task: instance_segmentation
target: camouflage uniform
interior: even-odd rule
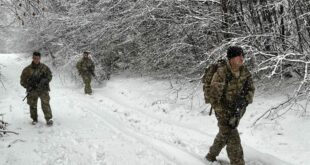
[[[28,66],[22,71],[20,83],[23,87],[27,89],[27,91],[29,94],[27,98],[27,103],[30,107],[30,114],[32,119],[36,121],[38,117],[37,112],[37,106],[38,98],[42,99],[41,100],[41,105],[46,121],[53,118],[52,117],[52,113],[49,102],[50,100],[49,92],[50,90],[49,83],[52,79],[52,74],[49,68],[45,65],[41,63],[37,64],[32,63]]]
[[[216,117],[218,121],[219,132],[217,134],[213,144],[210,148],[208,155],[206,156],[208,160],[214,160],[219,154],[222,149],[226,146],[228,156],[232,165],[244,165],[243,151],[239,135],[237,128],[232,128],[229,122],[233,115],[236,111],[235,105],[236,99],[241,92],[244,87],[245,82],[247,82],[246,85],[244,97],[246,104],[241,110],[239,119],[242,117],[248,104],[252,103],[255,89],[251,75],[246,66],[242,66],[237,73],[232,72],[229,62],[227,64],[219,67],[217,71],[214,75],[211,82],[210,92],[212,97],[210,99],[211,104],[214,109]]]
[[[92,93],[91,84],[91,80],[94,73],[95,66],[93,62],[90,58],[84,58],[84,57],[79,61],[78,62],[76,66],[78,70],[79,74],[82,78],[85,85],[85,86],[84,90],[85,94],[90,94]]]

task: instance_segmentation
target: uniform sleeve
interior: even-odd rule
[[[47,78],[49,81],[49,83],[52,79],[52,73],[49,67],[46,66],[46,72]]]
[[[255,89],[254,83],[251,75],[248,79],[248,84],[247,88],[248,88],[246,95],[245,95],[247,103],[250,104],[254,101],[253,100]]]
[[[210,101],[212,106],[216,107],[220,106],[221,97],[222,97],[224,89],[226,78],[225,73],[224,75],[224,70],[223,68],[219,68],[215,74],[213,76],[210,86]]]
[[[27,80],[28,78],[26,74],[26,67],[22,72],[22,73],[20,77],[20,82],[21,86],[24,86],[22,87],[27,88]]]
[[[94,62],[92,60],[91,62],[91,71],[94,72],[95,68]]]

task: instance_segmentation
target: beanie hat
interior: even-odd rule
[[[89,55],[91,53],[89,51],[85,51],[84,50],[83,55]]]
[[[33,52],[33,56],[37,56],[41,57],[41,53],[39,52]]]
[[[227,50],[227,58],[229,59],[242,55],[244,57],[243,49],[241,47],[237,46],[230,46]]]

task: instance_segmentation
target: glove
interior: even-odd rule
[[[95,75],[94,70],[88,70],[90,74],[94,77],[95,77]]]
[[[31,92],[34,88],[32,86],[28,86],[26,89],[27,94],[28,93]]]
[[[230,118],[229,122],[229,126],[233,129],[234,129],[239,125],[240,119],[240,114],[238,111],[233,114],[233,117]]]
[[[235,102],[235,109],[237,110],[246,108],[248,105],[248,103],[245,97],[238,97],[238,98]]]
[[[40,84],[39,82],[38,87],[42,89],[44,86],[48,85],[49,81],[47,78],[43,78],[42,80],[41,78]]]
[[[91,73],[94,78],[96,76],[93,70]]]

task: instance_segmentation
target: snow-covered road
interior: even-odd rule
[[[5,113],[5,120],[10,123],[9,129],[21,133],[17,136],[11,135],[0,138],[0,164],[11,165],[61,165],[140,165],[207,165],[203,158],[209,148],[217,131],[216,120],[212,117],[206,116],[185,110],[186,106],[178,104],[160,104],[164,101],[157,98],[166,95],[167,87],[162,83],[141,78],[117,77],[106,83],[100,88],[94,88],[94,94],[90,96],[84,95],[82,87],[69,81],[65,82],[59,79],[61,73],[53,73],[54,77],[51,84],[51,106],[54,117],[54,127],[46,127],[40,105],[38,110],[39,114],[39,123],[35,126],[31,125],[29,114],[28,105],[22,101],[26,91],[19,85],[19,77],[23,68],[30,63],[32,59],[25,59],[22,55],[12,54],[1,54],[0,68],[5,88],[0,89],[0,113]],[[244,144],[246,164],[253,165],[280,165],[289,164],[269,154],[265,154],[249,146]],[[224,165],[229,161],[224,150],[219,157]]]

